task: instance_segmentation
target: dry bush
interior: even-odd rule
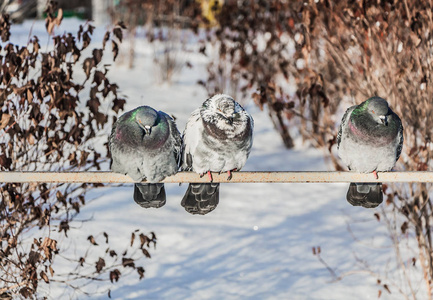
[[[170,82],[174,74],[178,74],[186,62],[183,52],[186,41],[182,29],[192,29],[193,32],[197,33],[201,17],[200,14],[200,6],[197,1],[181,0],[160,1],[154,0],[130,0],[128,1],[121,1],[115,6],[110,9],[110,14],[113,24],[122,21],[127,27],[127,32],[126,37],[129,43],[129,49],[128,54],[129,60],[128,64],[130,68],[134,67],[135,47],[135,42],[138,27],[142,27],[148,40],[151,44],[153,48],[153,56],[155,65],[159,73],[160,80],[163,82]]]
[[[397,169],[423,171],[431,169],[432,139],[433,127],[430,122],[433,117],[432,87],[433,35],[432,3],[412,0],[340,1],[322,0],[314,1],[247,0],[243,1],[226,1],[218,18],[219,24],[213,43],[219,55],[210,65],[208,82],[204,82],[210,93],[221,92],[228,89],[227,83],[232,84],[236,92],[247,98],[253,98],[258,106],[267,108],[287,147],[294,146],[290,134],[301,134],[303,138],[312,141],[315,146],[328,148],[336,169],[343,169],[335,153],[336,132],[344,110],[350,105],[361,102],[374,95],[386,98],[401,117],[404,127],[405,142],[402,156],[397,165]],[[385,187],[387,198],[382,219],[393,219],[389,228],[392,239],[398,241],[404,237],[415,238],[419,250],[417,258],[403,256],[399,243],[395,244],[396,255],[405,274],[406,266],[404,261],[414,261],[413,265],[422,269],[427,294],[419,297],[432,299],[433,265],[433,249],[431,232],[432,214],[431,184],[402,184]],[[405,276],[409,290],[406,296],[413,298],[419,296],[410,276]]]
[[[94,49],[88,58],[79,59],[87,53],[94,27],[88,23],[79,28],[77,35],[69,33],[54,36],[54,28],[62,22],[62,10],[56,10],[54,2],[47,7],[46,29],[53,42],[52,50],[43,51],[36,36],[32,37],[25,47],[8,43],[10,24],[8,15],[0,16],[1,38],[0,109],[0,168],[1,172],[14,171],[59,171],[100,169],[100,164],[107,161],[106,153],[96,150],[94,144],[107,140],[106,127],[110,127],[109,114],[113,117],[123,108],[125,100],[118,96],[118,85],[109,81],[107,66],[101,63],[104,53],[112,51],[115,59],[118,49],[118,38],[122,36],[119,26],[106,34],[103,44],[111,43],[110,50]],[[74,280],[86,279],[90,281],[105,274],[108,281],[113,275],[107,273],[119,268],[135,268],[141,279],[144,269],[133,264],[135,258],[148,256],[148,240],[155,244],[155,238],[138,233],[144,242],[136,248],[131,244],[127,249],[138,248],[141,254],[131,258],[128,253],[112,255],[107,233],[105,233],[107,252],[112,258],[105,264],[104,253],[95,262],[85,254],[80,258],[69,258],[76,264],[94,267],[90,272],[71,272],[64,275],[54,270],[53,259],[64,250],[63,245],[54,239],[52,230],[63,232],[67,241],[70,223],[79,213],[86,200],[86,191],[101,185],[80,184],[39,184],[29,183],[21,184],[8,183],[0,185],[0,298],[34,297],[41,281],[49,283],[55,280],[75,289]],[[78,67],[84,71],[85,81],[80,83],[73,79]],[[129,264],[121,264],[124,259],[128,260]],[[85,90],[90,91],[88,95],[82,95]]]

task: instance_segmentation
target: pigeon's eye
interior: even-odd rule
[[[372,113],[375,114],[374,110],[372,110]]]

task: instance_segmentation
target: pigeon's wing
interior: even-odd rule
[[[182,139],[181,135],[173,118],[167,114],[163,112],[158,112],[165,117],[169,125],[170,131],[170,135],[172,139],[173,143],[173,151],[178,166],[180,166],[182,162]]]
[[[200,143],[201,139],[201,133],[203,129],[202,121],[200,113],[200,109],[196,109],[191,115],[187,122],[183,135],[182,144],[182,170],[187,171],[192,170],[192,157],[197,147]]]
[[[343,130],[346,126],[349,119],[349,117],[351,113],[356,107],[356,105],[348,108],[343,116],[341,123],[339,127],[339,130],[337,136],[337,149],[339,148],[341,140],[341,138]]]
[[[397,146],[396,158],[396,162],[398,160],[401,154],[404,140],[403,133],[403,126],[401,121],[399,117],[395,114],[394,114],[399,125],[398,134],[399,138],[399,142]]]
[[[109,147],[110,151],[109,155],[111,159],[110,162],[110,168],[111,168],[113,161],[111,154],[111,148],[112,144],[114,141],[115,135],[117,124],[117,122],[115,122],[112,127],[112,129],[111,133],[109,137]]]

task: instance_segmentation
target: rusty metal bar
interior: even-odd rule
[[[319,172],[300,172],[296,171],[290,172],[263,172],[234,172],[231,181],[227,179],[227,173],[213,173],[213,181],[224,183],[321,183],[344,182],[433,182],[433,172],[379,172],[377,181],[372,174],[368,174],[351,172],[329,172],[325,171]],[[36,183],[58,183],[62,182],[67,183],[130,183],[135,182],[128,176],[110,172],[0,172],[0,182],[19,183],[31,182]],[[163,182],[170,183],[209,182],[208,176],[201,177],[193,172],[180,172],[175,175],[166,178]]]

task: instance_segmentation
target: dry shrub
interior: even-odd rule
[[[55,4],[51,2],[47,9],[46,29],[48,34],[52,35],[53,48],[45,51],[41,49],[38,37],[33,36],[25,47],[8,43],[10,24],[7,14],[0,17],[2,32],[0,87],[0,168],[1,172],[14,171],[59,171],[100,169],[100,164],[107,161],[106,152],[95,149],[94,144],[108,140],[105,128],[110,127],[109,114],[113,117],[123,108],[125,100],[118,96],[118,86],[108,80],[108,68],[101,63],[104,53],[112,51],[115,59],[118,49],[117,43],[122,34],[119,25],[106,34],[103,44],[111,43],[110,50],[93,49],[89,57],[79,60],[90,44],[94,27],[88,23],[80,27],[77,34],[67,33],[54,36],[55,28],[62,22],[62,11],[55,8]],[[102,185],[49,183],[40,184],[28,183],[21,184],[3,183],[0,188],[0,298],[34,297],[41,282],[58,281],[75,289],[74,280],[93,280],[105,274],[110,278],[107,273],[118,267],[134,268],[142,279],[143,268],[130,264],[123,264],[118,261],[148,256],[148,251],[142,247],[150,245],[145,241],[156,241],[154,236],[148,237],[138,233],[144,242],[136,248],[143,253],[132,258],[127,253],[116,255],[106,264],[103,256],[111,253],[108,234],[104,233],[108,252],[94,262],[85,254],[80,258],[69,258],[80,266],[93,266],[92,272],[72,272],[64,276],[54,271],[53,258],[64,250],[70,228],[70,223],[79,213],[86,201],[85,197],[88,190]],[[80,83],[73,79],[77,68],[83,69],[85,76],[84,82]],[[58,243],[50,232],[54,229],[66,236],[62,243]],[[86,86],[89,94],[83,96]],[[91,241],[90,246],[97,246]]]
[[[253,98],[258,106],[267,108],[287,147],[294,146],[290,134],[299,134],[305,139],[312,141],[315,146],[328,148],[336,169],[343,169],[334,151],[336,131],[345,109],[350,105],[361,102],[374,95],[386,98],[401,117],[404,127],[405,142],[402,156],[396,167],[401,170],[422,171],[430,170],[432,166],[432,148],[433,88],[431,84],[433,72],[433,28],[432,3],[412,0],[340,1],[323,0],[313,1],[278,1],[247,0],[243,1],[226,1],[218,17],[219,25],[213,43],[219,57],[210,64],[208,81],[203,83],[211,93],[227,91],[230,83],[235,92],[247,98]],[[432,299],[433,265],[433,249],[431,232],[432,214],[431,183],[391,185],[386,188],[387,199],[383,213],[394,220],[392,225],[400,230],[390,230],[393,240],[398,240],[402,237],[414,237],[419,247],[419,258],[403,257],[397,242],[396,249],[400,267],[405,270],[404,261],[411,261],[423,271],[428,299]],[[417,290],[406,276],[410,297],[416,298]]]
[[[130,68],[134,68],[135,46],[135,41],[139,26],[143,29],[145,34],[153,49],[153,54],[154,62],[162,82],[170,82],[174,74],[179,73],[182,68],[186,63],[186,58],[182,55],[187,38],[184,37],[183,29],[191,29],[193,33],[197,33],[201,16],[200,4],[196,1],[182,0],[159,1],[155,0],[131,0],[129,1],[121,1],[110,9],[110,14],[113,24],[119,21],[123,22],[127,27],[127,32],[126,37],[129,43],[128,60],[128,64]]]

